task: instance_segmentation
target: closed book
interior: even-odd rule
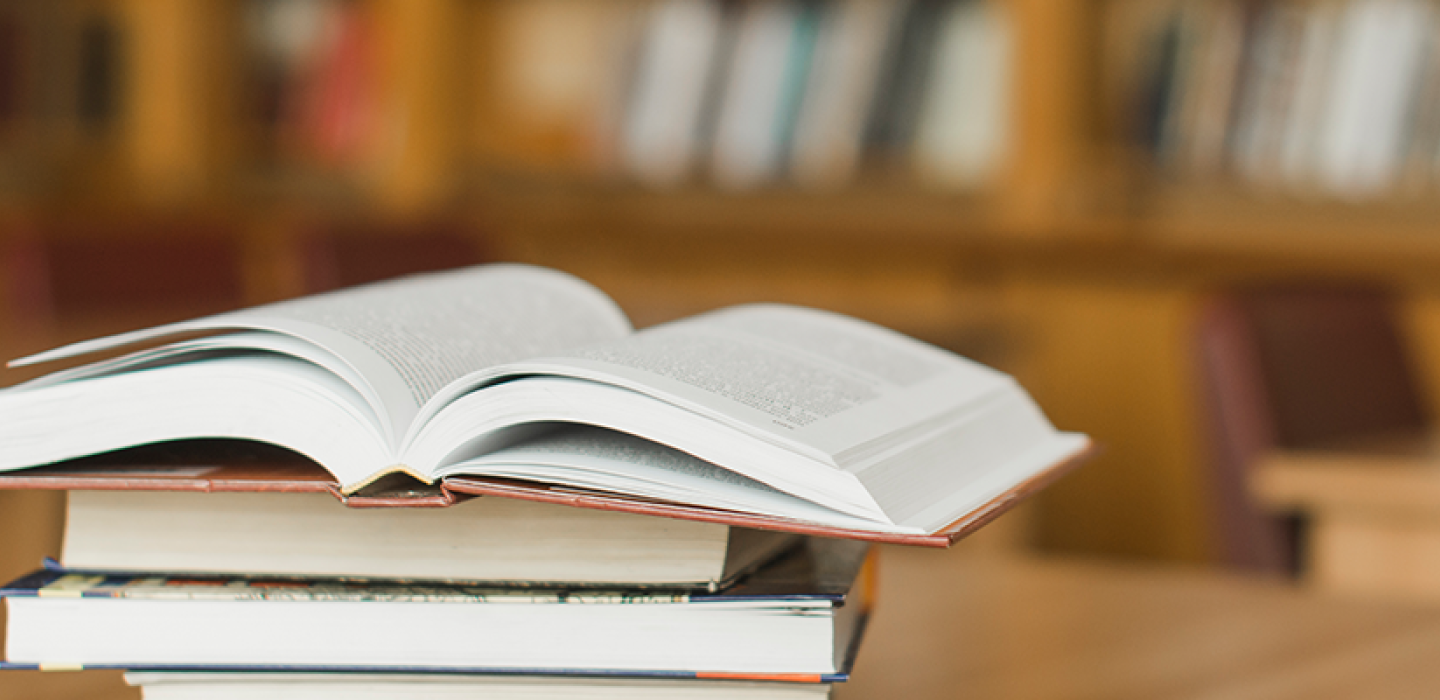
[[[1435,12],[1429,3],[1412,0],[1380,0],[1348,4],[1342,11],[1333,49],[1334,66],[1317,142],[1318,182],[1327,192],[1356,200],[1374,197],[1389,191],[1397,182],[1401,172],[1408,124],[1417,83],[1424,66],[1424,54]]]
[[[1232,160],[1236,171],[1249,182],[1264,185],[1274,185],[1280,183],[1283,130],[1295,97],[1301,63],[1306,14],[1298,7],[1274,6],[1265,8],[1258,17],[1248,69],[1249,77],[1243,84],[1243,91],[1239,98],[1235,131],[1230,144]]]
[[[790,153],[789,174],[800,185],[810,187],[835,187],[847,184],[854,178],[862,153],[866,115],[878,86],[882,54],[899,5],[888,0],[842,0],[821,16],[810,74],[798,115]]]
[[[511,675],[215,672],[132,672],[125,675],[127,683],[141,688],[143,700],[354,700],[494,700],[518,698],[529,700],[726,700],[737,697],[746,700],[822,700],[830,695],[830,684],[720,679],[692,679]]]
[[[1324,106],[1334,67],[1334,42],[1341,8],[1336,0],[1312,4],[1304,9],[1300,31],[1294,93],[1283,129],[1280,161],[1281,179],[1288,189],[1303,192],[1313,187],[1316,180],[1317,141],[1324,116]]]
[[[868,581],[861,573],[867,545],[848,541],[813,540],[722,593],[698,594],[628,590],[500,588],[455,585],[242,578],[192,578],[158,575],[104,577],[42,570],[9,584],[0,594],[7,601],[6,666],[13,668],[120,668],[136,670],[251,670],[585,674],[681,677],[733,676],[829,682],[843,679],[865,618]]]
[[[875,93],[866,129],[867,146],[883,158],[907,153],[913,140],[940,31],[941,19],[948,4],[947,0],[904,0],[898,11],[898,21],[892,26],[883,55],[879,86]]]
[[[700,141],[702,110],[721,38],[723,13],[720,4],[713,0],[663,0],[652,7],[643,30],[621,131],[621,162],[630,174],[649,185],[666,186],[681,183],[691,170]]]
[[[795,2],[763,2],[747,5],[740,18],[715,129],[712,159],[713,176],[717,184],[732,188],[754,187],[772,180],[780,173],[788,135],[807,75],[818,17],[816,8]]]
[[[166,572],[483,582],[534,585],[642,586],[718,590],[796,543],[798,535],[708,523],[500,498],[471,498],[447,508],[348,508],[327,493],[148,491],[73,491],[69,492],[60,567],[87,572]]]
[[[1185,100],[1183,112],[1176,117],[1183,121],[1178,131],[1183,135],[1183,142],[1177,145],[1173,162],[1190,176],[1211,177],[1223,170],[1225,147],[1231,129],[1235,98],[1240,80],[1248,29],[1246,9],[1236,0],[1225,0],[1204,5],[1198,12],[1197,24],[1200,35],[1185,89],[1190,93]]]
[[[913,144],[913,161],[923,183],[943,188],[976,189],[992,182],[1004,164],[1011,137],[1011,96],[1013,39],[1009,19],[1003,6],[980,0],[967,0],[950,5],[941,16],[935,55],[930,68]]]

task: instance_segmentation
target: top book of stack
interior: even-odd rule
[[[350,505],[445,505],[470,495],[492,495],[792,532],[944,547],[1078,462],[1091,448],[1086,436],[1057,431],[1018,384],[1005,374],[872,324],[826,312],[780,305],[741,305],[634,332],[614,302],[588,284],[560,272],[521,265],[490,265],[405,278],[83,342],[16,361],[25,364],[97,358],[0,391],[0,471],[0,488],[283,491],[330,491]],[[206,438],[258,441],[286,448],[323,466],[324,473],[254,473],[242,467],[192,477],[77,466],[66,461],[135,446]]]

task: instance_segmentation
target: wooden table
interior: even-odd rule
[[[1346,698],[1435,697],[1440,691],[1440,606],[1326,595],[1280,583],[1199,570],[1177,570],[1148,566],[972,553],[963,541],[954,551],[882,548],[878,602],[850,682],[836,686],[835,700],[920,700],[960,698],[1094,699],[1211,698]],[[137,698],[138,693],[121,685],[118,673],[0,674],[0,698]]]
[[[1252,475],[1251,492],[1270,509],[1303,512],[1309,519],[1305,556],[1306,579],[1320,589],[1440,602],[1440,438],[1426,437],[1355,444],[1328,449],[1277,451],[1264,458]]]
[[[1440,697],[1440,606],[1331,596],[1277,582],[1197,570],[1178,570],[1088,562],[967,556],[961,551],[928,551],[883,549],[878,606],[850,682],[836,687],[836,700],[972,698],[1106,698],[1377,698]]]

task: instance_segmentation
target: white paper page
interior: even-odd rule
[[[323,348],[292,336],[262,331],[242,331],[186,340],[140,351],[47,374],[20,384],[25,390],[71,381],[166,365],[183,363],[216,356],[256,351],[295,358],[324,368],[337,376],[362,396],[376,430],[380,432],[387,422],[383,418],[383,404],[366,381],[342,360]]]
[[[831,508],[865,517],[885,517],[855,477],[776,440],[757,439],[709,415],[689,410],[678,402],[624,387],[625,380],[573,365],[550,364],[539,366],[526,363],[525,378],[462,394],[439,413],[415,424],[420,429],[401,447],[402,460],[417,472],[441,478],[453,471],[447,466],[510,445],[523,438],[507,427],[558,423],[592,425],[630,433],[721,465],[770,486]]]
[[[90,380],[33,387],[22,385],[0,393],[0,469],[18,469],[142,444],[206,437],[254,440],[283,446],[325,465],[343,483],[353,482],[394,462],[389,447],[377,433],[363,398],[338,376],[315,365],[270,355],[258,354],[204,360],[94,378]]]
[[[507,365],[506,372],[563,374],[612,383],[661,398],[841,469],[891,445],[896,438],[929,430],[947,416],[999,392],[1016,390],[1009,376],[884,328],[831,313],[778,305],[755,305],[732,308],[641,331],[627,338],[592,346],[570,355]]]
[[[909,530],[839,512],[796,497],[676,449],[621,432],[586,426],[569,426],[545,433],[516,445],[473,458],[446,469],[447,473],[461,473],[546,481],[727,510],[771,515],[841,527],[902,532]]]
[[[187,332],[246,329],[276,332],[311,342],[341,360],[370,383],[365,395],[379,397],[392,444],[396,443],[425,400],[452,380],[479,369],[532,356],[557,353],[581,345],[624,336],[630,331],[628,321],[608,297],[583,281],[560,272],[522,265],[491,265],[403,278],[74,344],[11,363],[21,365],[82,355]]]

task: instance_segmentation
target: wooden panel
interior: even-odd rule
[[[1093,462],[1041,494],[1036,536],[1042,545],[1064,549],[1204,562],[1213,549],[1205,512],[1206,481],[1200,461],[1187,334],[1192,313],[1192,292],[1163,284],[1096,285],[1078,281],[1020,279],[1014,283],[1008,307],[1018,320],[1019,364],[1011,369],[1058,426],[1091,434],[1103,450]]]
[[[43,232],[43,238],[33,241],[35,252],[30,262],[39,264],[51,319],[57,341],[75,340],[234,309],[246,303],[242,240],[226,227],[209,222],[161,218],[145,222],[131,220],[60,223]]]
[[[202,194],[216,174],[217,141],[221,138],[218,121],[224,110],[229,75],[222,71],[227,65],[223,9],[229,4],[215,1],[169,0],[127,0],[121,64],[130,68],[121,78],[127,88],[124,123],[132,168],[138,193],[146,201],[172,202]]]
[[[457,225],[440,222],[436,223],[417,223],[401,227],[335,225],[308,235],[303,240],[306,292],[316,292],[352,286],[408,274],[474,265],[484,261],[485,255],[480,237]]]
[[[0,272],[0,320],[0,352],[7,359],[42,350],[54,342],[53,306],[45,270],[43,242],[30,218],[0,212]],[[1,384],[13,384],[17,377],[7,377]]]
[[[62,315],[80,313],[114,313],[136,308],[205,306],[225,308],[237,304],[243,296],[239,262],[238,241],[219,232],[192,229],[168,236],[74,237],[54,239],[45,247],[55,312]]]
[[[1440,406],[1436,402],[1440,397],[1440,290],[1428,284],[1412,289],[1399,310],[1398,316],[1403,335],[1408,342],[1409,355],[1413,360],[1418,380],[1423,384],[1419,391],[1423,400],[1428,401],[1429,415],[1440,415]]]
[[[812,305],[851,314],[933,340],[979,319],[992,320],[1001,311],[995,289],[986,279],[958,280],[954,273],[954,258],[942,249],[914,241],[907,245],[886,245],[886,238],[827,244],[821,237],[778,236],[768,227],[752,228],[743,221],[715,220],[702,210],[648,211],[665,222],[646,224],[632,219],[638,212],[600,208],[580,203],[571,210],[562,205],[523,218],[511,209],[497,225],[496,256],[560,268],[583,277],[614,297],[641,327],[729,304],[766,301]],[[699,235],[698,228],[707,228],[722,235]]]
[[[1007,217],[1029,226],[1049,227],[1076,215],[1088,207],[1083,172],[1094,141],[1095,115],[1099,103],[1092,88],[1096,80],[1095,42],[1098,16],[1093,3],[1082,0],[1006,0],[1018,30],[1015,146],[1003,195]]]
[[[456,120],[463,111],[459,76],[462,14],[453,0],[369,0],[377,28],[382,28],[380,51],[383,111],[380,143],[366,173],[378,184],[378,201],[393,210],[411,212],[440,204],[452,191],[455,181],[460,130]]]

